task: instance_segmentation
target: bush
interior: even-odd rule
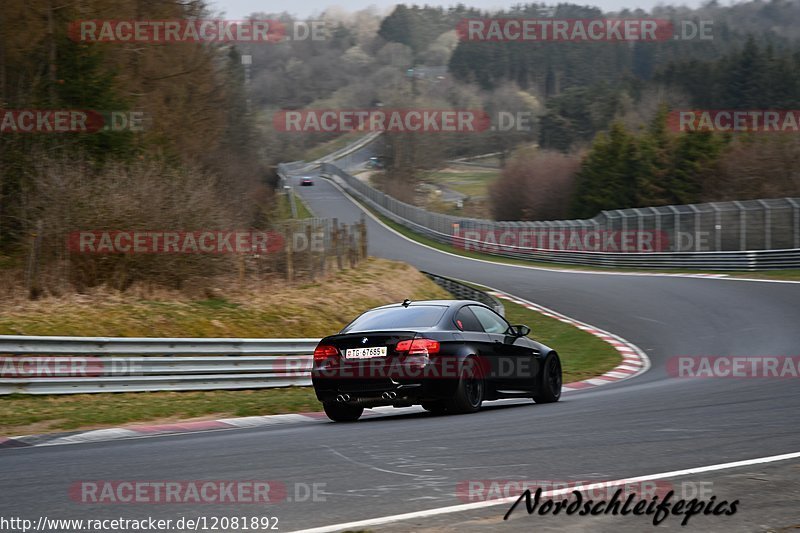
[[[506,166],[501,175],[492,185],[489,190],[492,214],[495,220],[550,220],[566,218],[575,186],[575,176],[580,167],[580,157],[575,154],[565,154],[553,151],[528,151],[513,157]]]
[[[70,162],[41,159],[24,194],[24,214],[29,236],[26,245],[37,249],[27,251],[29,276],[39,272],[51,277],[55,285],[64,285],[67,280],[77,289],[104,284],[123,290],[138,280],[146,280],[178,288],[190,277],[211,275],[233,269],[233,258],[228,255],[186,254],[89,254],[70,251],[66,241],[71,231],[110,230],[194,231],[208,229],[234,230],[249,228],[248,210],[233,204],[233,200],[212,177],[197,170],[175,169],[155,162],[137,163],[132,165],[110,164],[99,170]]]

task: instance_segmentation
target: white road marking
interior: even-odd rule
[[[241,428],[249,428],[288,423],[314,421],[314,419],[301,414],[283,414],[281,415],[251,416],[249,417],[229,418],[217,420],[217,422],[221,422]]]
[[[387,516],[295,531],[294,533],[325,533],[381,525],[400,521],[454,513],[510,504],[516,501],[520,496],[514,496],[505,498],[462,504]],[[621,479],[613,481],[587,485],[585,490],[602,489],[609,487],[662,479],[680,477],[696,474],[788,460],[800,458],[800,451],[786,454],[686,469]],[[573,488],[560,489],[543,492],[542,497],[549,497],[561,495],[571,492]]]
[[[123,428],[111,428],[89,431],[69,436],[61,437],[48,442],[42,443],[41,446],[48,446],[68,444],[93,442],[119,439],[138,435],[137,432]]]

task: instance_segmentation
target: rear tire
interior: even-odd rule
[[[553,403],[558,401],[561,395],[562,381],[562,372],[560,359],[556,353],[550,353],[545,360],[537,394],[533,396],[533,400],[537,403]]]
[[[332,420],[336,422],[353,422],[359,419],[363,412],[364,408],[362,407],[358,407],[336,402],[323,402],[324,413]]]
[[[473,413],[480,409],[484,396],[485,386],[484,381],[478,370],[476,365],[470,363],[471,360],[467,360],[460,374],[456,392],[453,397],[445,401],[446,411],[453,413]]]

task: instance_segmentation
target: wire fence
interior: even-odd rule
[[[376,189],[333,164],[322,163],[322,172],[337,177],[340,183],[382,214],[414,231],[446,244],[469,251],[571,264],[671,268],[687,267],[721,269],[800,268],[800,198],[770,199],[640,208],[604,211],[591,219],[552,221],[494,221],[434,213],[398,200]]]
[[[354,267],[367,257],[367,227],[364,220],[349,225],[341,223],[336,219],[321,219],[315,218],[284,222],[276,226],[277,233],[282,237],[283,246],[274,253],[265,255],[251,254],[243,256],[248,272],[258,274],[268,271],[282,273],[289,282],[298,278],[315,279],[329,272]]]
[[[95,230],[48,234],[41,229],[32,235],[25,269],[4,278],[3,283],[22,281],[32,299],[45,292],[61,294],[71,286],[82,289],[103,283],[124,291],[135,282],[145,280],[162,282],[167,286],[177,288],[195,284],[211,276],[236,277],[240,283],[284,277],[288,281],[322,277],[327,273],[354,267],[367,257],[367,227],[364,220],[347,225],[335,219],[308,218],[274,223],[263,229],[150,231],[146,230]]]

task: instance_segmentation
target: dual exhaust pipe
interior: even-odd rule
[[[397,393],[392,391],[384,392],[381,397],[384,400],[393,400],[397,399]],[[336,401],[340,403],[346,403],[351,401],[351,396],[348,394],[341,394],[336,397]]]

